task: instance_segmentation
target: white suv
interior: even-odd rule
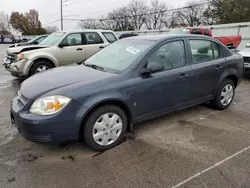
[[[38,45],[12,48],[7,49],[7,54],[4,60],[4,66],[7,71],[11,72],[12,75],[17,77],[30,76],[35,74],[49,69],[55,67],[76,63],[82,62],[109,44],[118,40],[117,37],[113,31],[101,30],[85,30],[81,31],[76,31],[66,32],[62,31],[53,33]]]

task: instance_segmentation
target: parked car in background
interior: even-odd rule
[[[13,37],[4,37],[3,43],[6,44],[12,44],[16,42],[15,38]]]
[[[21,46],[36,45],[40,43],[49,36],[47,35],[40,35],[42,36],[38,36],[26,42],[17,43],[9,46],[9,48],[11,48]]]
[[[213,37],[212,32],[213,31],[209,28],[191,27],[186,27],[188,28],[184,28],[174,29],[170,30],[169,34],[190,34],[203,35]],[[230,36],[214,37],[216,39],[223,43],[226,46],[230,49],[235,49],[240,45],[242,37],[240,35],[236,35],[234,36]]]
[[[56,32],[49,36],[38,45],[28,46],[23,46],[12,48],[7,49],[7,53],[6,57],[4,61],[4,66],[7,71],[11,72],[12,75],[17,77],[30,76],[55,67],[77,63],[82,62],[91,56],[111,43],[117,41],[117,38],[113,31],[101,30],[86,30],[84,31]]]
[[[250,48],[250,40],[245,46],[246,48]]]
[[[120,35],[119,38],[120,39],[131,37],[138,36],[138,34],[132,33],[124,33]]]
[[[245,49],[238,52],[240,54],[243,56],[244,60],[245,74],[250,76],[250,48],[245,48]]]
[[[133,129],[130,125],[180,109],[189,107],[209,101],[216,109],[223,110],[229,107],[233,100],[235,91],[241,80],[243,72],[243,59],[241,55],[233,53],[218,41],[210,37],[186,35],[163,35],[151,36],[133,37],[121,40],[108,46],[85,61],[84,65],[78,66],[63,67],[35,75],[23,82],[11,105],[11,116],[12,122],[23,136],[32,141],[41,143],[58,144],[74,140],[83,139],[90,148],[100,151],[109,149],[120,143],[123,139],[125,131]]]
[[[24,38],[23,38],[21,42],[28,42],[29,40],[30,39]]]

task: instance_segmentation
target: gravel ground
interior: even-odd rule
[[[93,188],[108,187],[165,187],[202,188],[210,187],[214,188],[235,187],[250,188],[250,95],[250,79],[244,79],[241,85],[237,88],[236,97],[233,104],[227,111],[217,111],[203,106],[199,106],[170,114],[166,116],[144,123],[135,126],[135,133],[131,135],[119,146],[103,153],[97,153],[90,150],[80,143],[76,143],[61,147],[35,144],[24,139],[10,123],[9,114],[10,102],[19,85],[22,81],[12,77],[0,66],[0,187],[7,188],[54,188],[71,187],[78,188],[89,187]],[[0,60],[4,57],[6,45],[0,45]]]

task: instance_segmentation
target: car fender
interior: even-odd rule
[[[24,68],[25,72],[25,73],[27,76],[29,72],[31,67],[36,61],[36,60],[41,59],[47,59],[51,61],[54,65],[55,67],[59,66],[59,63],[55,57],[51,54],[47,52],[43,52],[39,51],[40,52],[33,53],[29,56],[28,57],[27,56],[28,60],[27,62],[29,63],[26,63]]]
[[[79,130],[79,132],[82,124],[82,123],[85,119],[87,114],[97,106],[103,103],[105,103],[109,101],[113,101],[119,102],[126,106],[127,109],[129,114],[128,115],[131,121],[133,121],[134,117],[134,111],[133,104],[130,103],[129,101],[130,101],[125,94],[122,94],[118,92],[107,92],[105,93],[101,93],[97,95],[94,95],[89,97],[82,103],[82,107],[78,110],[78,112],[76,116],[76,125],[78,125]]]

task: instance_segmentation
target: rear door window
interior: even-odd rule
[[[102,32],[102,33],[109,43],[112,43],[118,40],[117,39],[116,37],[113,33],[109,32]]]
[[[220,46],[216,43],[211,41],[205,40],[189,40],[190,44],[191,51],[192,55],[193,64],[195,64],[210,61],[217,59],[219,59],[221,56],[221,51]]]

